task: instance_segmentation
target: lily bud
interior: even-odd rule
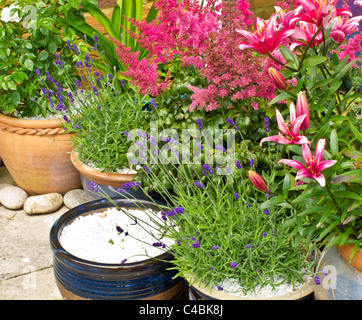
[[[281,90],[285,90],[287,86],[284,78],[280,72],[274,68],[270,67],[268,70],[269,75],[272,81],[277,88]]]
[[[302,131],[306,131],[308,128],[309,127],[310,115],[309,105],[305,94],[304,92],[299,92],[297,96],[296,111],[296,117],[298,117],[302,115],[306,115],[306,116],[302,123],[300,128]]]
[[[262,192],[266,192],[267,190],[267,186],[265,180],[257,173],[255,171],[249,170],[248,173],[250,179],[253,184],[256,188],[257,189]]]

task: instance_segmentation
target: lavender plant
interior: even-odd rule
[[[56,82],[50,73],[42,76],[39,72],[40,78],[43,84],[42,91],[52,107],[63,114],[64,126],[69,133],[73,133],[73,143],[75,151],[79,153],[79,157],[82,162],[90,164],[106,172],[114,172],[130,166],[126,154],[131,143],[124,133],[143,126],[143,118],[142,114],[147,97],[139,94],[138,90],[123,81],[119,81],[115,76],[115,71],[109,68],[105,71],[93,67],[93,59],[90,52],[82,51],[75,45],[68,44],[76,62],[76,66],[79,76],[74,82],[65,71],[61,80]],[[59,55],[56,62],[59,69],[63,68],[62,60]],[[97,51],[100,60],[105,52],[98,52],[94,45],[93,54]],[[94,41],[96,45],[98,38],[96,34]]]
[[[219,290],[226,290],[223,283],[233,282],[239,284],[242,294],[252,293],[269,284],[274,288],[285,283],[295,286],[303,282],[307,273],[311,274],[314,262],[308,262],[308,256],[313,248],[306,248],[305,243],[288,222],[293,215],[292,209],[283,207],[274,207],[270,209],[261,209],[260,204],[267,199],[257,191],[249,192],[252,183],[248,178],[249,165],[243,167],[238,159],[230,170],[230,175],[217,175],[219,167],[213,164],[184,164],[180,161],[176,164],[147,164],[143,166],[144,173],[154,180],[165,186],[172,185],[172,193],[165,188],[157,190],[168,204],[167,208],[154,215],[154,219],[164,237],[171,238],[175,245],[164,248],[174,255],[175,268],[179,271],[178,275],[196,282],[200,281]],[[268,185],[276,187],[275,171],[263,172],[267,184],[265,191]],[[145,147],[155,142],[155,137],[148,135],[141,141]],[[152,245],[162,246],[162,239],[158,237]],[[174,168],[175,174],[170,174],[170,166]],[[255,170],[255,162],[249,163]],[[272,197],[271,190],[265,196]],[[199,128],[206,130],[198,121]],[[117,190],[123,195],[123,189]],[[204,147],[199,143],[200,150]],[[141,185],[141,189],[148,193]]]

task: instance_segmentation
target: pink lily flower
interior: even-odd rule
[[[354,4],[357,5],[361,6],[362,8],[362,0],[355,0]]]
[[[350,19],[346,19],[339,17],[337,17],[330,22],[334,23],[333,27],[330,33],[330,37],[332,37],[334,41],[338,43],[342,43],[346,37],[348,35],[358,30],[360,20],[362,19],[362,16],[357,16]]]
[[[327,160],[323,161],[323,157],[325,146],[325,139],[322,139],[317,142],[315,153],[315,156],[312,155],[310,150],[307,144],[303,144],[302,147],[303,156],[306,166],[306,168],[303,164],[296,160],[283,159],[277,162],[279,163],[283,163],[296,169],[299,170],[295,178],[296,180],[304,178],[308,178],[316,180],[323,188],[326,182],[324,177],[320,172],[334,165],[338,161],[334,160]]]
[[[265,180],[257,173],[255,171],[249,170],[248,172],[249,178],[254,186],[260,191],[262,192],[266,192],[267,190],[267,186]]]
[[[301,115],[297,118],[294,104],[292,102],[290,105],[290,123],[286,123],[283,118],[280,112],[276,108],[276,114],[278,126],[280,131],[279,135],[272,136],[263,138],[260,143],[260,146],[262,146],[262,143],[266,141],[275,141],[281,144],[306,144],[311,142],[304,136],[299,135],[300,128],[303,122],[307,116],[306,114]]]
[[[282,40],[288,37],[294,33],[294,30],[279,30],[279,24],[277,21],[277,14],[273,14],[269,20],[264,20],[258,17],[256,23],[257,29],[255,33],[239,29],[235,30],[246,37],[249,42],[243,42],[238,46],[242,50],[249,48],[254,49],[257,53],[265,54],[273,52],[280,44]]]
[[[291,21],[292,23],[298,21],[303,21],[315,24],[318,27],[322,26],[326,27],[330,21],[332,19],[338,16],[352,16],[352,12],[346,9],[342,8],[336,8],[337,0],[299,0],[300,4],[304,10],[304,13],[296,15]]]
[[[305,92],[299,92],[297,95],[296,112],[296,116],[298,117],[304,114],[306,115],[306,116],[300,128],[302,131],[306,131],[308,129],[310,120],[310,111],[309,106]]]
[[[308,43],[310,43],[313,37],[316,33],[318,29],[314,23],[312,23],[300,21],[299,23],[299,27],[295,27],[295,32],[292,36],[293,40],[294,40],[290,47],[290,50],[294,50],[297,46],[307,46]],[[323,42],[323,35],[321,31],[319,31],[319,32],[313,41],[310,47],[314,47],[319,45],[319,44]],[[302,41],[299,40],[304,40]]]

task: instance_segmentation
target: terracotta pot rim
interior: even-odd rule
[[[362,271],[362,248],[360,247],[359,247],[355,254],[355,255],[351,262],[351,265],[360,271]],[[353,248],[353,244],[344,244],[341,246],[337,246],[338,249],[344,259],[348,262]]]
[[[73,164],[78,171],[87,178],[96,180],[101,179],[101,180],[110,182],[123,184],[127,181],[132,181],[133,177],[137,174],[130,174],[110,173],[102,172],[99,170],[95,168],[90,167],[82,162],[79,158],[79,153],[75,152],[71,152],[73,153],[70,153],[70,157]]]
[[[20,119],[12,117],[7,116],[3,114],[0,111],[0,122],[10,126],[17,127],[27,128],[32,129],[38,129],[55,128],[59,128],[61,127],[63,122],[62,119],[48,119],[36,120]]]
[[[194,287],[198,290],[207,295],[209,295],[218,300],[297,300],[307,296],[313,293],[315,284],[313,279],[310,279],[304,286],[288,294],[277,296],[263,298],[261,297],[253,297],[239,296],[230,294],[220,291],[214,289],[206,286],[201,281],[190,284]],[[187,278],[188,282],[190,283],[190,278]]]

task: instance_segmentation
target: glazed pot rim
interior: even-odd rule
[[[66,224],[89,211],[93,211],[95,206],[100,205],[102,206],[97,209],[111,208],[116,206],[106,198],[85,203],[69,210],[60,216],[54,223],[50,231],[50,242],[53,253],[57,253],[63,257],[76,263],[85,266],[96,268],[102,268],[115,269],[135,267],[140,267],[151,263],[155,260],[165,260],[170,258],[172,254],[168,252],[161,253],[160,255],[140,261],[127,263],[106,263],[90,261],[76,256],[64,249],[59,240],[59,236]],[[137,199],[137,203],[141,203],[146,206],[149,205],[154,206],[158,205],[167,206],[167,204],[161,201],[155,200],[150,201],[141,199]],[[133,202],[127,199],[121,198],[111,198],[116,204],[127,203],[132,207]],[[80,213],[76,213],[79,209]]]
[[[99,169],[93,168],[89,166],[82,162],[79,158],[79,153],[77,152],[72,152],[71,151],[70,156],[71,161],[77,170],[82,174],[87,177],[95,179],[99,178],[108,181],[115,183],[113,182],[118,182],[122,184],[126,182],[127,181],[132,181],[134,177],[136,174],[131,173],[129,174],[115,173],[111,173],[101,172]]]
[[[38,129],[55,128],[59,128],[63,125],[63,120],[61,119],[42,119],[36,120],[20,119],[13,117],[5,115],[0,112],[0,122],[10,126],[26,128],[31,129]]]
[[[315,284],[313,278],[306,282],[302,287],[295,290],[290,293],[286,294],[269,297],[253,297],[233,295],[226,292],[220,291],[207,286],[199,280],[193,281],[194,279],[190,276],[185,277],[189,285],[193,287],[197,290],[207,295],[210,295],[216,299],[221,300],[281,300],[294,300],[301,299],[313,293]]]

